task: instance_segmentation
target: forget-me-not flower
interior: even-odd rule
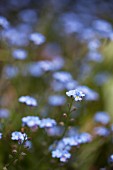
[[[0,139],[2,139],[2,133],[0,133]]]
[[[109,115],[105,112],[97,112],[94,117],[94,120],[99,123],[101,123],[105,125],[109,123],[110,119]]]
[[[67,99],[63,96],[59,95],[51,95],[53,96],[49,96],[48,101],[50,105],[55,106],[60,106],[65,104],[66,100]]]
[[[21,96],[18,100],[20,101],[18,102],[24,103],[29,106],[37,106],[38,105],[36,99],[32,97],[28,96]]]
[[[22,60],[26,59],[27,55],[27,52],[25,50],[21,49],[15,49],[12,54],[13,56],[13,58],[17,59]]]
[[[39,126],[41,122],[38,116],[26,116],[28,117],[23,117],[22,119],[22,123],[24,127],[25,125],[31,128],[34,127],[38,126],[38,124]]]
[[[56,125],[56,121],[53,119],[49,118],[46,118],[42,119],[40,124],[39,127],[42,128],[50,128]]]
[[[77,89],[73,90],[71,90],[67,92],[66,93],[67,96],[72,97],[73,97],[75,101],[81,101],[82,99],[85,95],[83,92]]]
[[[23,141],[27,140],[27,136],[26,133],[21,133],[23,132],[14,131],[16,132],[12,132],[11,137],[12,140],[16,140],[20,143],[23,143]]]
[[[29,38],[30,40],[34,42],[35,45],[40,45],[44,43],[46,39],[45,36],[40,33],[32,33]]]
[[[107,137],[110,133],[110,132],[106,127],[100,126],[102,127],[96,127],[94,128],[95,134],[100,136]]]
[[[0,118],[8,118],[8,117],[10,113],[8,109],[2,108],[0,110]]]

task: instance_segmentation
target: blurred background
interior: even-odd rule
[[[55,119],[58,125],[57,131],[45,131],[39,128],[38,130],[33,132],[27,129],[23,129],[31,139],[32,144],[31,148],[26,152],[26,156],[18,163],[11,162],[8,169],[47,170],[102,170],[113,169],[113,94],[113,1],[111,0],[51,0],[0,0],[0,132],[4,135],[0,142],[0,169],[3,169],[11,159],[13,149],[18,147],[17,142],[11,140],[11,133],[14,131],[21,131],[22,125],[21,118],[27,116],[38,116],[41,118],[45,118],[49,117]],[[66,91],[72,90],[78,87],[87,93],[85,100],[76,104],[77,110],[71,114],[70,125],[68,130],[72,134],[73,130],[81,132],[87,132],[91,134],[93,138],[92,142],[81,146],[78,148],[72,148],[71,152],[72,156],[66,163],[62,163],[57,159],[52,157],[49,148],[54,141],[58,140],[62,132],[65,121],[64,113],[67,112],[67,107],[69,100],[65,95]],[[27,95],[35,97],[38,103],[38,107],[30,107],[18,102],[18,97]],[[101,113],[99,118],[96,118],[97,112]],[[104,112],[108,117],[104,117],[103,114]],[[110,119],[106,124],[106,118]]]

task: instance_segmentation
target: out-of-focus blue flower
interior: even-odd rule
[[[55,80],[54,80],[51,82],[51,86],[54,91],[61,91],[65,89],[69,90],[73,90],[74,89],[78,86],[78,82],[75,80],[71,80],[68,82],[63,83],[63,82]]]
[[[77,140],[79,144],[81,144],[88,143],[92,141],[92,136],[88,133],[85,132],[81,133],[81,134],[77,136]]]
[[[53,126],[55,127],[47,128],[46,131],[49,136],[61,136],[63,133],[63,127],[57,126]]]
[[[28,73],[35,77],[39,77],[43,75],[45,72],[50,71],[55,71],[59,69],[63,66],[63,62],[61,58],[58,57],[53,60],[52,61],[48,60],[41,61],[37,62],[35,62],[28,64],[27,69]]]
[[[55,158],[60,158],[62,156],[62,152],[60,150],[56,149],[57,150],[53,150],[52,153],[52,157],[54,158],[57,157]]]
[[[4,28],[8,28],[10,24],[9,23],[7,19],[5,17],[1,16],[0,17],[0,26],[2,26]]]
[[[60,161],[63,162],[67,162],[67,161],[71,156],[71,154],[66,150],[61,150],[55,149],[57,150],[53,150],[52,153],[52,157],[55,158],[60,158]]]
[[[71,137],[74,136],[78,136],[78,129],[76,127],[73,127],[69,128],[69,129],[67,133],[67,136]]]
[[[58,57],[54,58],[54,59],[50,61],[48,60],[40,61],[38,62],[40,67],[43,69],[41,70],[48,71],[55,71],[61,69],[64,63],[63,61],[64,61],[61,57]]]
[[[35,10],[31,9],[27,9],[20,11],[19,15],[18,15],[20,19],[24,22],[28,23],[32,24],[30,23],[35,23],[36,22],[38,18],[37,19],[37,14]]]
[[[24,60],[27,56],[27,52],[25,50],[21,49],[15,49],[12,54],[13,56],[13,58],[21,60]]]
[[[88,55],[87,53],[87,58],[89,61],[102,62],[103,61],[103,57],[99,52],[95,51],[89,51]]]
[[[53,96],[49,96],[48,101],[50,105],[55,106],[60,106],[65,104],[66,100],[67,99],[63,96],[59,95],[51,95]]]
[[[87,27],[89,28],[85,28],[81,31],[83,32],[80,32],[80,36],[79,34],[80,40],[81,40],[86,42],[91,40],[95,38],[96,36],[96,34],[94,30],[90,27],[91,28]]]
[[[52,150],[57,149],[61,150],[65,150],[70,151],[71,149],[71,145],[67,144],[64,143],[63,139],[62,139],[56,143],[55,146],[57,147],[53,147]]]
[[[70,73],[63,71],[58,71],[60,72],[55,72],[53,75],[53,77],[54,79],[59,81],[63,83],[64,83],[68,82],[72,80],[72,77]]]
[[[44,73],[44,72],[41,67],[39,63],[40,62],[34,62],[27,65],[27,70],[29,74],[35,77],[41,77]]]
[[[32,25],[27,23],[20,23],[15,27],[19,30],[18,31],[25,33],[27,35],[29,35],[32,31]]]
[[[6,78],[11,78],[16,77],[19,72],[19,71],[18,67],[9,65],[6,65],[3,70],[3,73]]]
[[[78,83],[76,80],[72,80],[68,82],[64,84],[64,85],[67,90],[73,90],[77,87]]]
[[[71,137],[66,137],[61,140],[63,141],[65,145],[73,146],[77,146],[79,144],[75,137],[73,136]]]
[[[45,36],[40,33],[32,33],[29,37],[30,40],[34,42],[35,45],[39,45],[43,44],[46,40]]]
[[[101,123],[105,125],[109,123],[110,119],[109,115],[105,112],[97,112],[94,117],[94,120],[97,122]]]
[[[78,86],[77,89],[83,92],[84,94],[85,92],[85,98],[87,101],[91,101],[98,100],[99,96],[99,94],[93,90],[86,86]]]
[[[109,164],[113,164],[113,154],[111,154],[108,158],[108,162]]]
[[[60,69],[64,66],[64,62],[65,62],[63,58],[64,57],[59,56],[55,56],[51,62],[52,62],[53,66],[53,71],[59,70]]]
[[[32,144],[31,141],[27,140],[26,142],[25,140],[24,146],[25,148],[30,149],[32,148]]]
[[[43,61],[39,61],[38,63],[42,70],[46,72],[47,71],[51,71],[55,68],[53,68],[53,63],[51,61],[47,60]]]
[[[43,119],[42,119],[40,124],[39,127],[42,128],[49,128],[55,126],[56,126],[56,121],[53,119],[49,118],[45,118]]]
[[[98,49],[100,47],[101,43],[98,39],[93,39],[95,40],[90,40],[88,43],[88,49],[93,51]]]
[[[0,139],[2,139],[2,133],[0,133]]]
[[[108,72],[104,72],[97,74],[94,78],[94,82],[96,82],[96,84],[100,86],[104,84],[106,82],[107,82],[108,79],[110,75]]]
[[[102,126],[100,127],[95,127],[94,130],[95,134],[100,136],[107,137],[110,133],[110,131],[106,128]]]
[[[51,86],[54,91],[61,91],[65,89],[65,84],[56,80],[54,80],[51,82]]]
[[[39,126],[41,122],[38,116],[26,116],[28,117],[24,117],[23,116],[22,121],[23,126],[27,126],[31,128]]]
[[[6,30],[2,31],[2,36],[6,41],[8,43],[11,45],[18,46],[27,46],[29,43],[28,37],[27,33],[24,32],[19,30],[16,28],[9,28]]]
[[[51,85],[55,92],[56,91],[61,91],[65,89],[69,90],[74,89],[75,89],[78,84],[79,83],[75,80],[73,80],[72,75],[68,72],[63,71],[60,71],[53,73],[53,77],[54,79],[51,84]]]
[[[20,4],[20,1],[18,0],[10,0],[8,3],[10,7],[13,11],[13,9],[17,10],[15,9],[20,9],[27,6],[28,4],[29,6],[30,0],[22,0]]]
[[[16,132],[12,132],[11,137],[12,140],[17,140],[20,144],[24,142],[22,141],[26,141],[27,140],[27,136],[26,133],[20,133],[22,132],[14,131]]]
[[[104,34],[101,35],[104,35],[105,33],[105,35],[111,32],[112,32],[112,27],[110,23],[104,20],[98,19],[94,21],[93,22],[93,28],[97,31]]]
[[[24,103],[29,106],[38,106],[36,99],[32,97],[28,96],[21,96],[18,100],[19,102]]]
[[[71,150],[72,146],[79,146],[81,144],[88,143],[92,141],[92,136],[88,133],[84,132],[80,134],[76,133],[74,136],[66,137],[63,138],[59,141],[54,142],[53,145],[50,146],[49,150],[52,151],[52,156],[53,158],[57,157],[55,158],[60,158],[61,163],[62,162],[66,162],[71,156],[72,155],[68,152]]]
[[[0,118],[8,118],[10,113],[8,109],[2,108],[0,110]]]
[[[80,18],[77,14],[73,13],[67,13],[63,14],[60,18],[61,22],[63,25],[65,33],[69,34],[74,33],[79,33],[83,28],[83,22],[81,22]]]
[[[75,101],[81,101],[82,99],[85,95],[83,92],[77,89],[73,90],[71,90],[67,92],[66,93],[67,96],[72,97],[73,97]]]

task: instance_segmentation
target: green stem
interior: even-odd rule
[[[68,130],[68,126],[71,112],[71,110],[74,99],[73,98],[70,104],[69,103],[69,108],[66,120],[65,125],[65,129],[61,137],[62,139],[65,135],[67,130]]]

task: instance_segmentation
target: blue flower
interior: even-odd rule
[[[25,9],[19,12],[19,18],[24,22],[32,24],[36,22],[37,20],[37,14],[35,10],[29,9]]]
[[[62,126],[53,126],[55,127],[47,128],[46,131],[49,136],[61,136],[63,134],[63,130],[64,130]]]
[[[76,14],[72,12],[71,13],[67,13],[63,14],[60,18],[60,22],[63,23],[63,26],[65,34],[70,34],[75,33],[73,34],[77,33],[81,33],[81,32],[84,27],[83,22],[81,22],[81,17],[80,19],[79,15]]]
[[[108,159],[108,163],[111,164],[113,164],[113,154],[111,154]]]
[[[21,96],[18,100],[20,101],[18,102],[24,103],[29,106],[37,106],[38,105],[36,99],[32,97],[28,96]]]
[[[19,72],[19,71],[18,67],[9,65],[6,65],[3,70],[4,75],[8,78],[12,78],[17,76]]]
[[[84,94],[85,92],[85,100],[89,101],[93,101],[98,100],[99,96],[97,92],[93,91],[93,90],[86,86],[78,86],[77,89],[83,92]]]
[[[82,99],[85,95],[83,92],[77,89],[75,90],[71,90],[67,92],[66,93],[67,96],[72,97],[73,97],[75,101],[81,101]]]
[[[8,118],[8,117],[10,113],[8,109],[1,108],[0,111],[0,118]]]
[[[57,150],[53,150],[52,153],[52,157],[54,158],[57,157],[55,158],[60,158],[62,156],[62,152],[60,150],[56,149]]]
[[[71,156],[71,155],[67,150],[63,150],[65,151],[62,151],[62,156],[60,157],[60,161],[63,162],[67,162],[67,161]]]
[[[40,62],[34,62],[27,65],[27,70],[29,74],[35,77],[41,77],[44,73],[44,69],[43,71],[39,63]]]
[[[112,31],[112,25],[108,22],[104,20],[100,19],[96,19],[98,20],[93,21],[93,28],[99,32],[100,33],[104,33],[102,35],[106,34],[105,35],[107,34],[105,33],[111,33]]]
[[[59,69],[63,66],[63,59],[59,57],[57,57],[52,60],[51,61],[49,60],[40,61],[38,62],[39,66],[39,68],[40,66],[42,70],[46,72],[47,71],[55,71]],[[60,60],[60,65],[59,63]]]
[[[32,148],[32,144],[31,141],[27,140],[26,142],[25,140],[24,146],[25,148],[30,149]]]
[[[4,28],[8,28],[10,24],[9,23],[7,19],[5,17],[1,16],[0,17],[0,26],[2,26]]]
[[[2,133],[0,133],[0,139],[2,139]]]
[[[61,91],[65,89],[64,83],[61,82],[56,80],[54,80],[51,82],[51,86],[54,91]]]
[[[72,80],[68,82],[64,84],[64,85],[67,90],[71,90],[75,89],[76,86],[77,88],[78,82],[76,80]]]
[[[110,74],[107,72],[101,72],[97,74],[94,78],[94,82],[99,86],[103,85],[106,81],[107,83],[108,78],[109,80]]]
[[[16,46],[27,46],[29,42],[27,33],[25,32],[22,31],[24,30],[20,30],[18,29],[13,27],[9,27],[9,28],[3,31],[2,34],[3,38],[7,41],[8,44]]]
[[[89,61],[102,62],[103,61],[103,57],[99,52],[95,51],[90,51],[87,55],[87,57]]]
[[[25,125],[31,128],[39,126],[41,122],[38,116],[26,116],[28,117],[24,117],[23,116],[22,121],[24,127]]]
[[[21,49],[15,49],[12,54],[15,59],[24,60],[27,56],[27,54],[25,50]]]
[[[40,45],[45,42],[46,39],[45,36],[40,33],[32,33],[29,38],[30,40],[34,42],[35,45]]]
[[[105,112],[97,112],[94,117],[94,120],[97,122],[101,123],[105,125],[109,123],[110,119],[109,115]]]
[[[89,50],[94,51],[100,47],[101,43],[98,39],[93,39],[95,40],[91,40],[88,42],[88,46]]]
[[[19,144],[23,143],[23,141],[27,140],[27,136],[26,133],[21,133],[23,132],[14,131],[16,132],[12,132],[11,137],[12,140],[16,140],[20,143]]]
[[[52,157],[55,158],[60,158],[60,161],[63,162],[67,162],[67,161],[71,156],[71,155],[67,150],[63,150],[55,149],[57,150],[53,150],[52,153]]]
[[[94,128],[95,134],[100,136],[107,137],[110,133],[110,131],[106,128],[102,126],[100,127],[96,127]]]
[[[48,101],[50,105],[55,106],[60,106],[65,104],[66,100],[64,96],[58,95],[52,95],[54,96],[49,96]]]
[[[58,71],[60,72],[55,72],[53,75],[53,77],[54,79],[63,83],[64,83],[68,82],[72,80],[72,77],[70,73],[63,71]]]
[[[77,140],[79,144],[81,144],[88,143],[92,141],[92,136],[88,133],[85,132],[81,133],[79,136],[78,134]]]
[[[53,119],[48,118],[44,118],[43,120],[42,118],[40,125],[39,124],[40,128],[48,128],[52,127],[56,125],[56,121]]]
[[[75,137],[71,136],[73,137],[66,137],[61,140],[63,141],[65,145],[73,146],[77,146],[79,144]]]

